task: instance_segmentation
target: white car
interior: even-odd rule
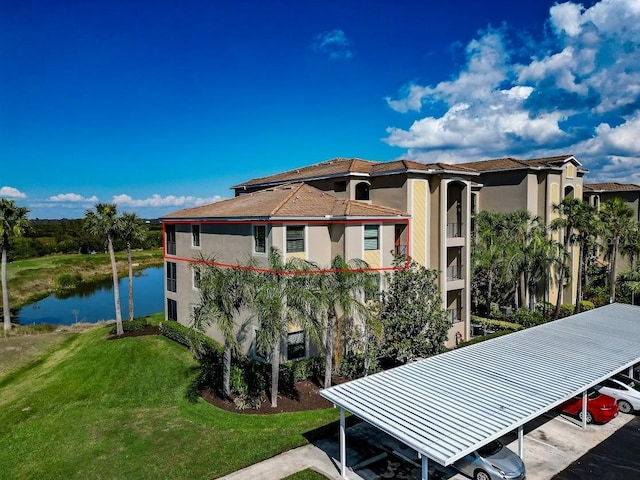
[[[599,392],[610,396],[616,399],[619,411],[623,413],[630,413],[636,410],[640,410],[640,381],[631,378],[622,374],[618,374],[595,387]]]

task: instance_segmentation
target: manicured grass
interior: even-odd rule
[[[286,477],[281,480],[325,480],[329,478],[313,470],[309,469],[306,469],[302,471]]]
[[[22,479],[151,478],[193,479],[218,477],[306,443],[303,434],[336,420],[338,413],[335,409],[263,416],[238,414],[220,410],[201,400],[193,403],[186,399],[186,391],[196,372],[196,365],[186,349],[161,336],[134,337],[107,341],[109,327],[102,327],[79,334],[74,334],[57,350],[49,354],[41,361],[0,382],[0,470],[2,478]]]
[[[54,292],[55,288],[54,279],[61,274],[79,274],[84,282],[88,282],[110,277],[111,273],[111,266],[108,254],[101,253],[93,255],[71,254],[50,256],[33,259],[21,260],[9,263],[7,269],[8,282],[11,308],[16,309],[24,305],[44,298]],[[132,252],[132,261],[138,265],[136,269],[162,265],[162,249],[138,251]],[[127,267],[126,252],[117,252],[116,257],[120,277],[127,275]]]
[[[33,335],[28,335],[14,336],[3,338],[0,333],[0,376],[0,380],[11,371],[14,371],[37,360],[46,353],[60,346],[63,342],[70,334],[66,332],[54,333],[56,332]],[[11,330],[16,330],[20,327],[15,327]]]

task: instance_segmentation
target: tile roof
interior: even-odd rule
[[[397,209],[371,204],[367,202],[341,199],[330,193],[322,191],[305,183],[295,183],[282,185],[202,206],[185,209],[163,216],[165,220],[173,219],[212,218],[235,218],[308,217],[313,218],[330,216],[339,217],[357,216],[372,217],[407,216],[405,212]]]
[[[570,158],[576,158],[571,155],[562,155],[564,156],[547,157],[524,160],[510,157],[472,162],[460,164],[463,166],[479,172],[483,172],[501,170],[508,170],[534,168],[549,167],[556,167]]]
[[[632,184],[625,184],[614,182],[607,182],[603,183],[596,183],[584,184],[584,191],[600,191],[602,192],[607,191],[631,191],[640,190],[640,185]]]
[[[426,164],[409,160],[398,160],[385,162],[365,160],[354,158],[349,159],[343,158],[337,158],[324,162],[264,177],[252,179],[246,182],[231,187],[238,188],[253,186],[279,184],[287,182],[298,182],[321,178],[351,174],[375,175],[398,171],[415,170],[428,172],[437,171],[453,171],[475,175],[477,172],[462,165],[439,163]]]

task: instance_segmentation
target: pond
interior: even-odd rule
[[[23,307],[19,312],[16,322],[23,325],[40,324],[69,325],[79,322],[88,322],[93,323],[103,320],[115,318],[115,312],[113,294],[113,283],[110,278],[103,281],[82,285],[77,289],[66,292],[57,293],[35,303]],[[164,311],[164,267],[151,267],[134,273],[134,279],[133,283],[135,316],[139,317]],[[121,278],[119,282],[119,288],[123,321],[128,319],[128,278]]]

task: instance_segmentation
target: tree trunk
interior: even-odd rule
[[[7,251],[3,243],[2,249],[1,260],[2,293],[3,305],[4,331],[8,331],[12,328],[10,313],[10,308],[8,294],[8,286],[7,263]]]
[[[536,289],[536,285],[534,284],[530,284],[528,289],[529,295],[529,311],[533,312],[535,309]]]
[[[619,240],[619,238],[615,238],[612,251],[612,258],[610,264],[611,269],[610,274],[610,303],[615,302],[616,286],[616,273],[617,255]]]
[[[281,341],[279,337],[275,343],[272,354],[271,365],[271,407],[276,409],[277,405],[278,388],[279,380],[280,354],[280,345]]]
[[[134,320],[134,309],[133,286],[133,271],[131,251],[131,242],[127,240],[127,249],[128,271],[129,278],[128,291],[129,320]]]
[[[334,319],[330,316],[328,319],[328,323],[326,331],[325,344],[325,367],[324,388],[328,388],[331,386],[332,366],[333,342],[334,333],[333,331],[334,323]]]
[[[493,273],[491,269],[488,272],[488,278],[487,299],[487,308],[489,312],[490,310],[492,295]]]
[[[557,320],[559,316],[560,307],[563,302],[563,298],[564,282],[565,273],[564,262],[560,268],[560,274],[558,284],[558,289],[555,308],[554,315],[554,320]],[[566,253],[568,246],[568,242],[565,242],[564,250]]]
[[[526,304],[527,306],[527,291],[528,293],[527,283],[525,279],[525,275],[523,272],[520,277],[520,285],[519,289],[520,293],[520,302],[519,302],[521,307],[525,307]]]
[[[114,298],[116,321],[116,334],[119,336],[123,335],[124,331],[123,330],[120,301],[118,276],[117,267],[113,245],[111,236],[107,236],[108,244],[108,249],[110,257],[112,269],[113,284],[114,288],[113,292],[114,294]]]
[[[580,313],[580,304],[582,297],[582,276],[583,276],[586,253],[586,246],[581,243],[579,247],[580,248],[579,255],[579,263],[577,284],[576,301],[574,312],[575,314]]]
[[[231,357],[232,357],[231,348],[229,345],[225,345],[225,349],[223,355],[223,397],[226,399],[230,398],[230,379]]]

